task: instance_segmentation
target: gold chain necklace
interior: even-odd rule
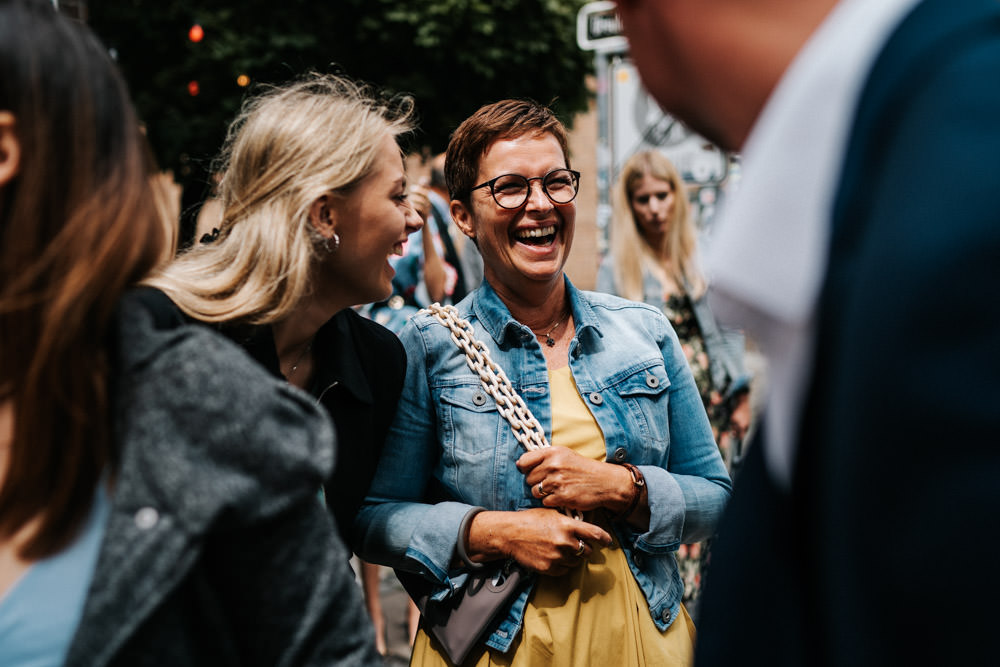
[[[311,350],[315,336],[313,336],[307,342],[290,368],[286,376],[285,375],[286,382],[290,383],[299,366],[305,357]]]

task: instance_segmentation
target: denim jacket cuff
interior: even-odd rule
[[[648,502],[650,513],[650,525],[647,531],[635,537],[635,547],[650,554],[662,554],[674,551],[679,547],[683,530],[686,506],[682,490],[675,477],[659,466],[638,466],[646,480]]]
[[[464,516],[474,506],[463,503],[448,501],[424,507],[421,518],[414,530],[406,552],[407,558],[417,562],[439,583],[450,589],[449,574],[455,553],[459,527]]]

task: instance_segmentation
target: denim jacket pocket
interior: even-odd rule
[[[633,443],[641,444],[643,448],[661,449],[669,446],[668,398],[669,380],[663,363],[654,361],[648,365],[620,377],[609,388],[621,400],[622,415],[626,421],[626,432]]]
[[[471,455],[494,451],[497,445],[499,416],[495,399],[485,392],[479,382],[446,386],[441,388],[438,403],[440,407],[441,439],[444,449],[458,459],[463,459]]]

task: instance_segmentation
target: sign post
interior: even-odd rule
[[[712,214],[729,171],[729,157],[717,147],[691,131],[676,119],[662,111],[641,85],[638,73],[628,57],[628,44],[617,16],[615,1],[602,0],[585,4],[577,14],[577,43],[582,50],[593,51],[597,85],[598,139],[596,150],[598,201],[596,221],[599,231],[599,247],[602,252],[606,249],[607,230],[611,219],[610,190],[625,160],[637,151],[648,149],[660,150],[675,164],[685,181],[692,186],[693,210],[699,223],[705,224]]]

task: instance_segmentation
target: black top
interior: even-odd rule
[[[334,423],[337,434],[336,464],[332,476],[325,485],[326,501],[345,543],[352,547],[353,522],[371,483],[401,393],[406,361],[403,347],[394,333],[348,308],[339,312],[317,331],[312,347],[314,358],[312,378],[306,390],[322,404]],[[213,327],[239,345],[276,377],[283,379],[271,327],[251,325],[222,325]],[[166,295],[156,290],[148,290],[151,299],[161,299],[160,308],[176,308]]]

